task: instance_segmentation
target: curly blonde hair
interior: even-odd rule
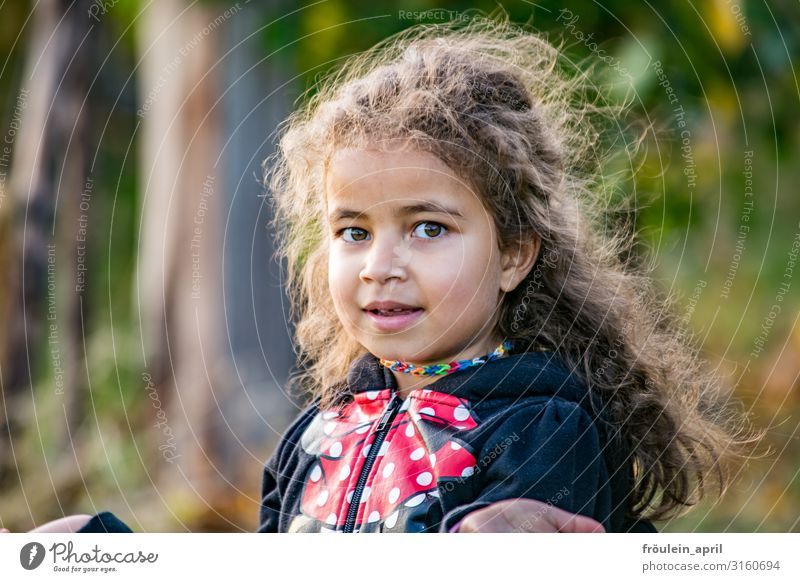
[[[628,512],[633,516],[661,519],[680,513],[703,497],[712,479],[723,493],[731,476],[732,462],[746,442],[742,421],[718,403],[724,387],[722,379],[701,362],[681,319],[671,314],[672,299],[658,296],[646,271],[633,262],[633,238],[625,224],[606,232],[609,198],[602,170],[612,153],[605,140],[614,109],[605,106],[586,71],[569,70],[561,51],[536,34],[510,24],[483,19],[465,23],[415,26],[350,59],[315,87],[316,91],[283,125],[276,155],[264,162],[274,207],[279,253],[286,263],[288,290],[296,326],[300,368],[292,383],[328,406],[341,397],[348,368],[365,350],[343,331],[328,290],[324,187],[326,169],[333,153],[342,148],[380,148],[383,143],[400,141],[440,158],[480,193],[494,220],[503,249],[534,236],[541,240],[538,258],[527,278],[502,300],[498,333],[523,349],[550,348],[602,398],[614,440],[629,451],[635,479]]]

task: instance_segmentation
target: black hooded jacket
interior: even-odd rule
[[[445,376],[400,400],[394,376],[369,353],[354,362],[349,372],[347,390],[354,395],[343,404],[322,411],[315,402],[292,423],[264,470],[259,532],[425,532],[448,531],[469,513],[497,501],[514,498],[534,499],[599,520],[608,532],[655,531],[651,523],[626,516],[632,480],[631,465],[625,450],[616,442],[609,442],[598,399],[550,351],[515,354]]]

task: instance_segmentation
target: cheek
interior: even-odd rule
[[[435,269],[421,275],[426,282],[423,287],[428,300],[433,304],[439,305],[439,312],[446,317],[452,317],[454,313],[462,313],[466,310],[473,311],[482,311],[486,309],[492,309],[496,304],[498,298],[499,282],[498,275],[492,267],[470,262],[461,263],[452,262],[442,264],[440,268]]]
[[[457,292],[461,295],[463,304],[468,305],[472,309],[477,309],[492,308],[498,297],[499,282],[497,279],[497,275],[492,269],[480,268],[476,265],[471,265],[468,273],[464,273],[458,284]]]
[[[461,246],[453,256],[456,260],[452,260],[447,264],[450,280],[462,288],[471,289],[473,294],[482,293],[487,288],[494,286],[499,289],[499,278],[500,272],[499,257],[497,253],[492,252],[491,239],[487,240],[482,236],[475,235],[466,239]]]
[[[328,284],[335,306],[339,309],[346,307],[346,303],[345,299],[354,297],[353,290],[358,281],[358,273],[353,271],[353,261],[349,261],[342,253],[335,250],[330,250],[328,257]]]
[[[450,256],[455,260],[448,260],[447,267],[452,281],[457,281],[461,286],[471,287],[476,293],[480,289],[495,286],[499,289],[501,268],[499,251],[495,250],[495,245],[491,230],[487,228],[476,228],[474,232],[462,237],[459,244],[451,249]]]

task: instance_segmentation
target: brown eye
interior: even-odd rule
[[[433,222],[422,222],[415,227],[414,231],[414,235],[420,238],[426,239],[424,238],[432,239],[441,237],[446,231],[446,227],[440,224]]]
[[[348,227],[341,231],[342,238],[347,242],[361,242],[368,239],[369,235],[367,231],[363,229],[355,227]]]

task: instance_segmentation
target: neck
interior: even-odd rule
[[[439,376],[420,376],[420,377],[392,371],[396,381],[398,395],[401,399],[405,399],[409,393],[415,390],[423,388],[439,379]]]

